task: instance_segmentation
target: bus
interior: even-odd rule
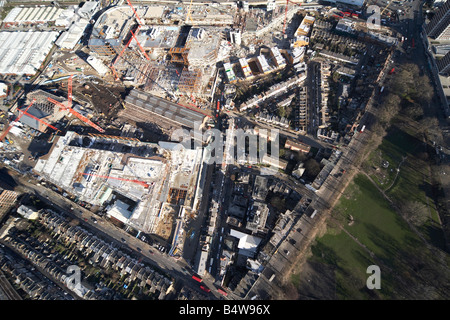
[[[220,288],[218,288],[218,292],[224,296],[227,296],[227,292]]]
[[[209,293],[211,290],[209,288],[202,286],[200,286],[200,290],[201,289],[206,292]]]
[[[193,279],[196,281],[200,282],[201,284],[202,280],[199,276],[193,275],[192,278]]]

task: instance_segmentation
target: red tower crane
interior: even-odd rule
[[[74,115],[82,121],[86,123],[100,132],[103,133],[106,131],[100,127],[96,124],[76,111],[70,107],[68,107],[57,101],[49,97],[48,100],[56,105],[57,105],[63,110],[67,110],[72,114]]]
[[[285,14],[283,26],[283,34],[285,34],[286,29],[287,17],[288,7],[289,3],[290,3],[297,6],[301,6],[303,4],[301,3],[295,3],[289,0],[286,0]]]
[[[139,25],[142,25],[141,21],[137,13],[131,3],[130,0],[126,0],[128,5],[129,5],[132,10],[138,21]]]
[[[48,123],[43,120],[38,118],[27,112],[25,110],[19,109],[18,111],[28,116],[29,117],[34,118],[32,119],[36,120],[46,126],[49,127],[54,130],[58,132],[60,131],[60,130]]]
[[[61,110],[67,110],[72,114],[82,121],[94,128],[98,131],[104,134],[105,130],[100,127],[96,124],[73,109],[72,108],[72,74],[69,78],[68,83],[68,99],[69,103],[67,106],[49,97],[48,96],[47,100],[60,107]]]
[[[16,125],[24,114],[24,113],[28,111],[29,108],[34,104],[35,100],[34,98],[31,103],[28,106],[23,113],[19,113],[19,115],[10,125],[0,137],[0,141],[2,141],[13,127]]]
[[[136,18],[138,22],[138,26],[135,32],[131,31],[130,29],[131,36],[130,38],[120,53],[114,61],[114,63],[112,63],[111,68],[117,81],[119,79],[119,77],[114,67],[114,66],[120,59],[125,51],[129,46],[134,38],[140,50],[147,60],[150,60],[149,56],[146,53],[144,49],[141,45],[137,38],[138,33],[142,25],[141,19],[139,17],[136,11],[129,0],[127,0],[127,4],[129,5],[132,10],[134,15]]]
[[[68,98],[69,106],[72,106],[72,76],[71,74],[68,80]]]
[[[130,179],[115,177],[105,175],[101,175],[88,173],[82,173],[82,175],[99,177],[100,178],[111,179],[115,179],[117,180],[131,182],[136,183],[144,187],[145,188],[149,188],[149,184],[143,181],[135,179]]]

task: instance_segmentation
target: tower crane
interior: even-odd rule
[[[18,109],[19,112],[24,114],[31,118],[32,118],[37,121],[48,127],[49,127],[54,130],[58,132],[60,131],[59,129],[41,119],[38,118],[22,109]]]
[[[297,6],[301,6],[303,4],[301,3],[295,3],[289,0],[286,0],[285,17],[284,16],[283,30],[283,34],[286,34],[286,29],[287,17],[288,7],[289,3],[290,3]]]
[[[189,22],[191,19],[191,9],[193,0],[191,0],[190,3],[186,17],[186,19],[185,23],[189,23]]]
[[[2,141],[13,127],[16,125],[24,114],[24,113],[28,111],[31,106],[33,105],[36,100],[34,98],[31,103],[28,106],[23,113],[19,113],[19,116],[12,122],[11,122],[10,126],[6,129],[0,137],[0,141]]]
[[[72,108],[72,74],[69,78],[68,83],[68,100],[69,104],[65,105],[60,102],[48,97],[47,100],[54,104],[59,106],[61,111],[62,110],[66,110],[68,111],[82,121],[94,128],[98,131],[104,134],[105,130],[100,127],[87,118],[76,111]]]
[[[144,187],[145,188],[149,188],[149,184],[143,181],[135,179],[129,179],[116,177],[105,175],[101,175],[89,173],[82,173],[82,175],[89,176],[100,177],[98,178],[113,179],[123,181],[132,182],[140,185]]]

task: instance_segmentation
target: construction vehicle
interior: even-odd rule
[[[25,110],[24,113],[19,113],[19,115],[10,125],[0,137],[0,142],[4,139],[9,132],[19,121],[25,112],[27,112],[32,105],[33,105],[36,100],[34,98],[32,101]],[[10,142],[9,138],[8,141]]]
[[[68,104],[67,106],[49,97],[48,96],[47,100],[60,107],[60,110],[66,110],[68,111],[82,121],[87,124],[94,128],[98,131],[104,134],[105,130],[100,127],[96,124],[73,109],[72,106],[73,101],[72,100],[72,76],[71,74],[68,80]]]

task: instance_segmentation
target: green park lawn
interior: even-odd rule
[[[429,174],[425,161],[416,158],[415,154],[422,147],[418,140],[402,130],[395,129],[390,131],[381,144],[371,155],[362,168],[372,168],[376,153],[390,162],[391,167],[397,168],[403,156],[408,157],[402,164],[394,183],[390,183],[388,187],[379,184],[373,171],[367,170],[358,174],[343,193],[328,222],[326,233],[315,241],[311,249],[312,255],[308,260],[331,267],[334,271],[334,284],[330,286],[335,290],[334,296],[338,299],[398,299],[415,297],[422,292],[419,288],[426,287],[432,296],[443,297],[438,285],[443,280],[437,278],[449,279],[449,273],[445,263],[450,262],[449,255],[440,251],[438,255],[429,248],[431,244],[440,249],[443,240],[441,228],[437,224],[437,214],[430,195]],[[393,207],[380,190],[384,191],[387,197],[398,205],[405,201],[417,201],[428,204],[430,217],[424,225],[417,228],[427,245]],[[374,264],[381,268],[381,290],[369,290],[366,286],[366,281],[370,274],[366,273],[367,267]],[[291,281],[297,288],[301,288],[301,274],[294,274]],[[421,277],[424,268],[436,282],[431,284],[429,275]]]
[[[316,244],[312,246],[313,260],[335,266],[336,298],[341,299],[368,299],[375,295],[380,298],[387,298],[391,296],[395,282],[390,274],[392,268],[397,268],[396,255],[405,248],[418,241],[416,235],[410,231],[406,223],[390,208],[388,203],[368,178],[363,175],[358,175],[343,195],[334,212],[326,234],[317,240]],[[374,264],[380,265],[382,282],[381,289],[373,292],[366,288],[366,279],[370,275],[366,273],[367,267]],[[350,233],[354,238],[340,229],[340,226]],[[351,215],[354,222],[349,225]],[[373,252],[375,256],[371,256],[369,251]]]

